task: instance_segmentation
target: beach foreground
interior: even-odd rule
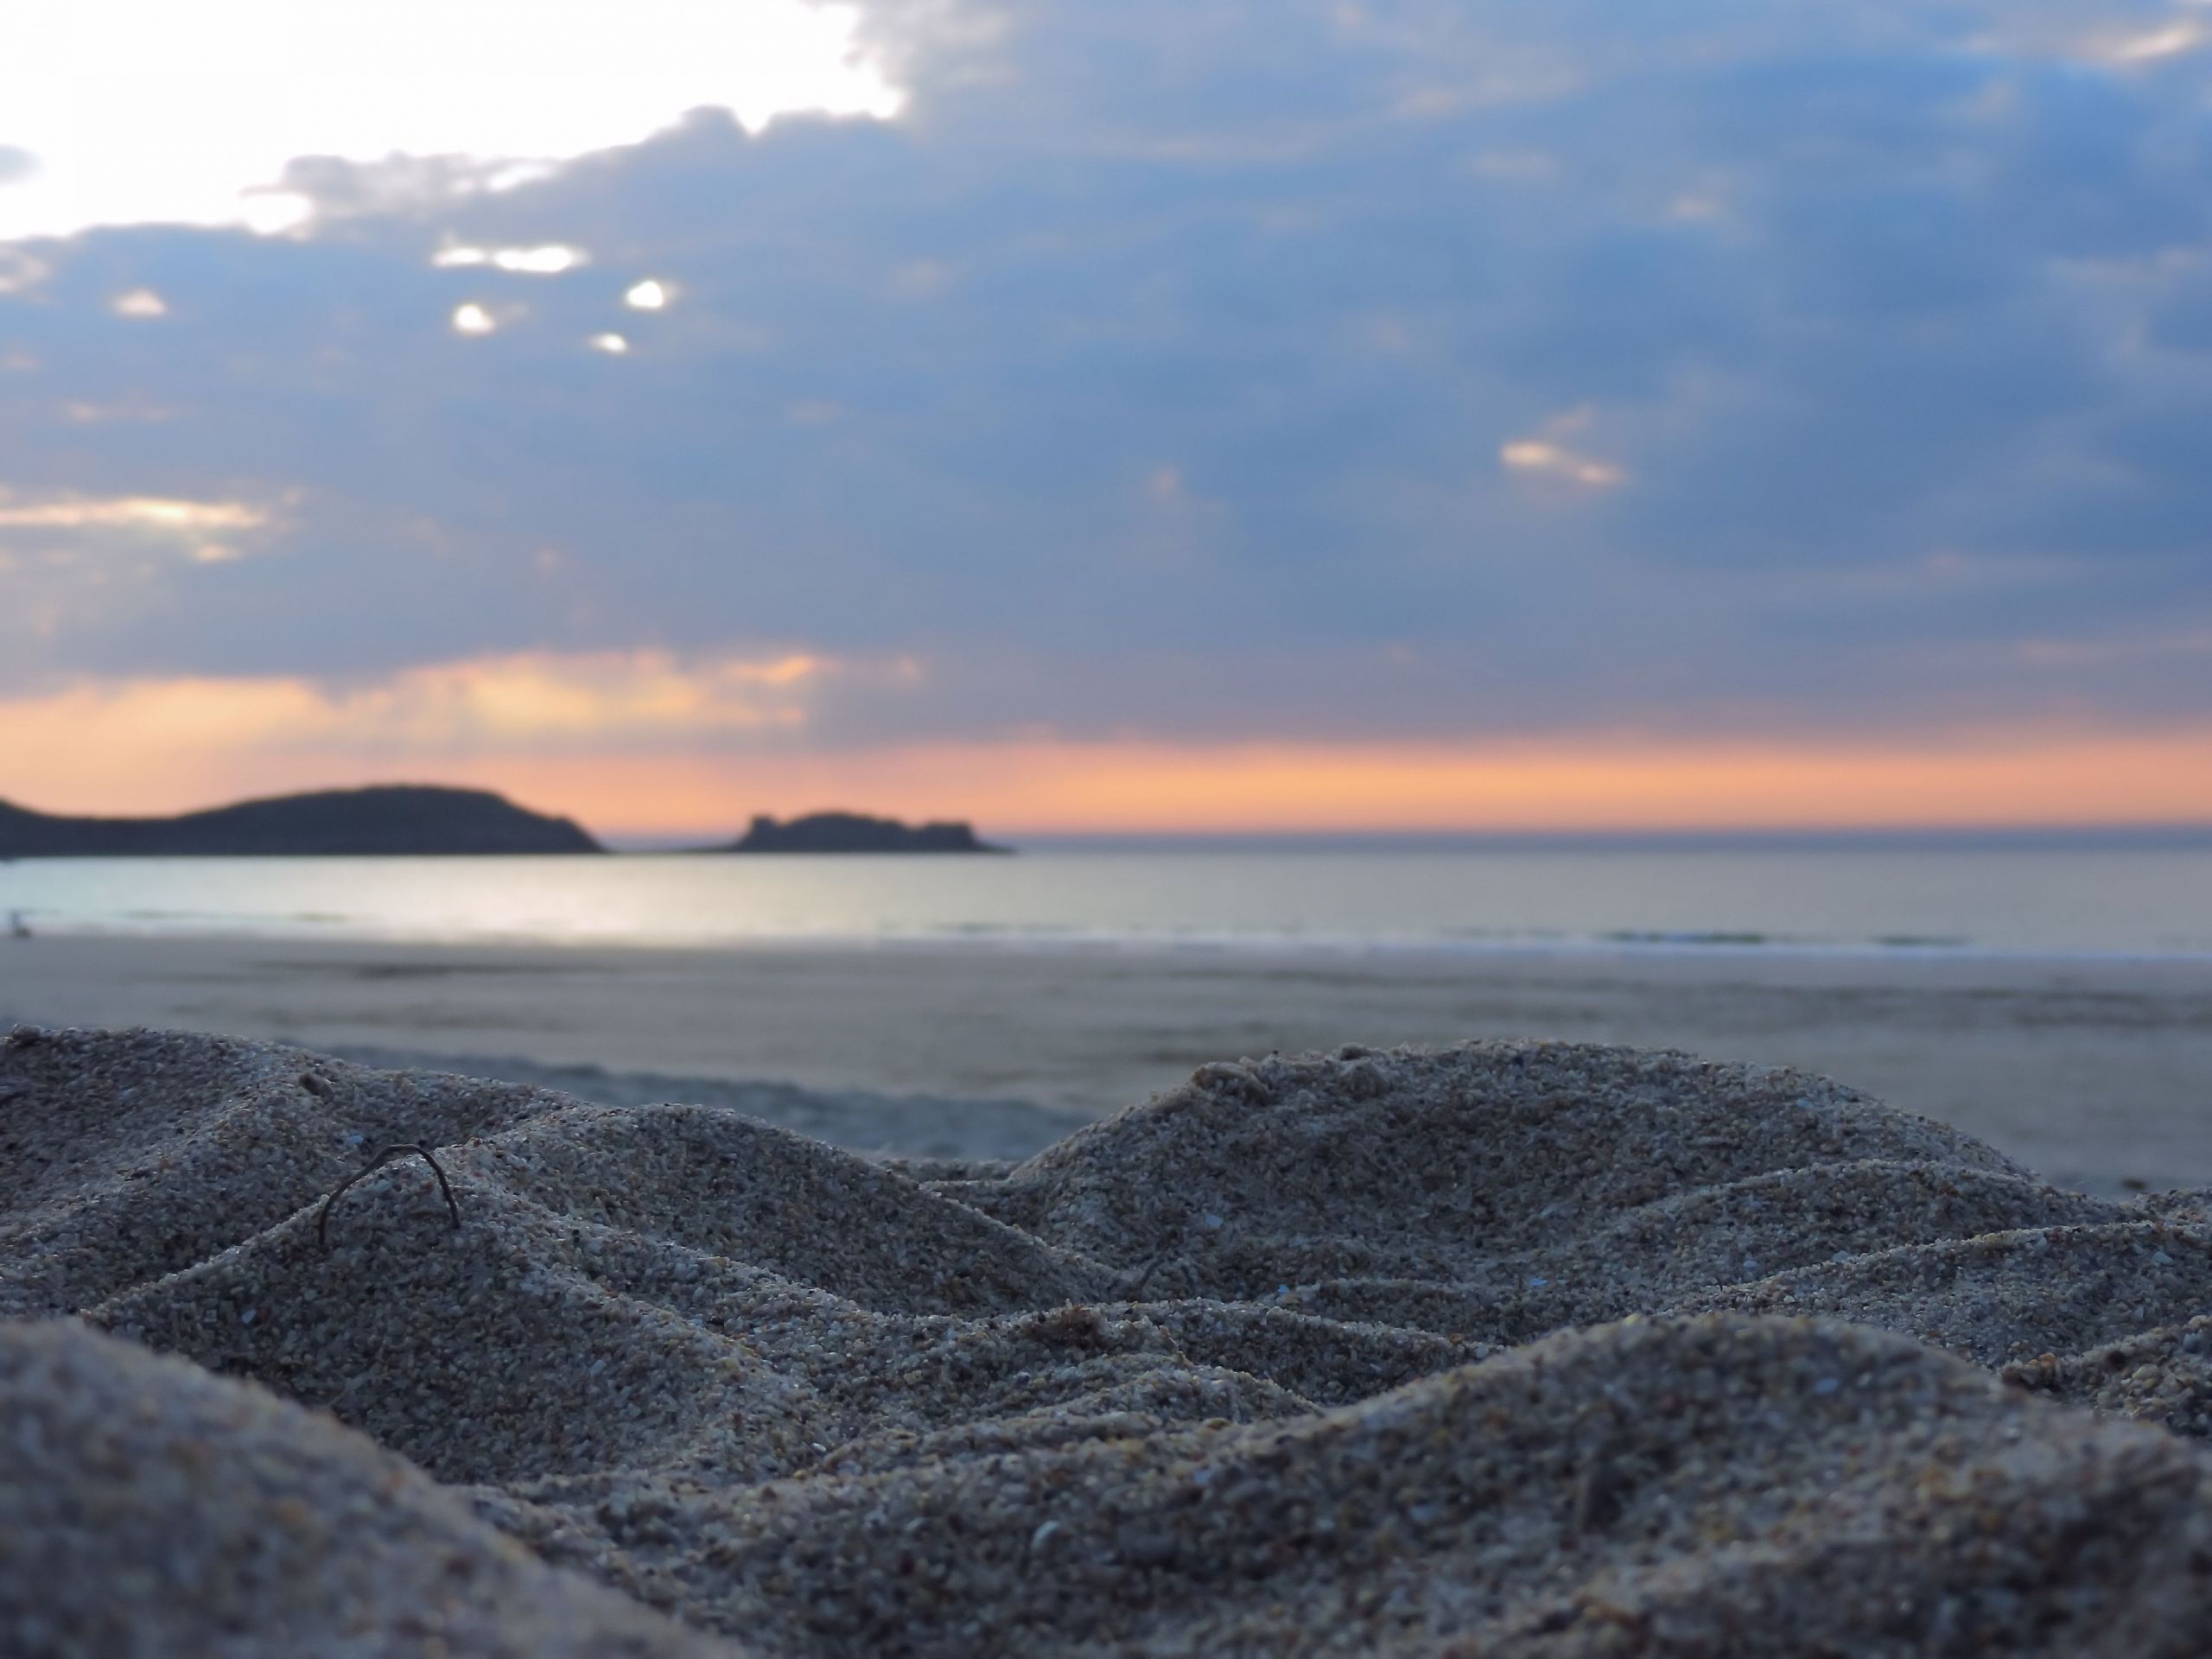
[[[193,1035],[19,1030],[0,1052],[0,1417],[11,1429],[0,1479],[0,1634],[11,1652],[541,1654],[1148,1653],[2196,1653],[2211,1612],[2212,1192],[2114,1201],[2053,1187],[1971,1137],[1802,1072],[1617,1049],[1508,1043],[1219,1064],[1021,1162],[868,1160],[714,1106],[595,1106],[542,1090],[426,1073],[375,1072],[286,1047]],[[391,1141],[432,1148],[452,1192],[412,1154],[323,1200]]]

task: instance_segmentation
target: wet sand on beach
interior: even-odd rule
[[[391,1063],[442,1064],[624,1099],[720,1081],[905,1097],[910,1124],[930,1117],[929,1097],[1023,1103],[1042,1109],[1027,1130],[1014,1108],[950,1113],[976,1123],[983,1151],[1025,1154],[1222,1058],[1369,1044],[1534,1037],[1681,1048],[1713,1058],[1796,1065],[1839,1078],[1992,1142],[2056,1183],[2101,1192],[2212,1183],[2212,961],[1794,955],[1776,950],[1442,955],[911,947],[682,950],[46,937],[0,942],[0,1020],[200,1029],[367,1053]],[[604,1084],[550,1066],[619,1074]],[[796,1126],[837,1139],[827,1117]],[[957,1127],[941,1132],[935,1150],[957,1143]]]

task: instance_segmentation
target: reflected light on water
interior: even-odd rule
[[[455,332],[467,335],[484,335],[493,332],[497,326],[495,320],[483,306],[474,303],[466,303],[455,308],[452,317],[452,325]]]
[[[1547,849],[1064,851],[1031,848],[1014,858],[653,856],[327,859],[31,859],[0,866],[0,911],[22,910],[40,933],[171,934],[695,947],[830,941],[879,946],[930,942],[1009,948],[1125,946],[1482,952],[1506,950],[1687,950],[1732,957],[1769,951],[1932,956],[1955,950],[2202,954],[2212,946],[2212,850],[2135,851]],[[741,826],[736,821],[700,836],[698,844],[728,842]]]
[[[625,294],[625,302],[633,309],[657,311],[665,308],[670,296],[666,285],[658,280],[647,279],[632,285]]]

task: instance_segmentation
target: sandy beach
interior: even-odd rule
[[[661,950],[43,937],[0,942],[0,1021],[207,1030],[546,1084],[613,1103],[714,1098],[849,1147],[947,1155],[1024,1156],[1218,1059],[1369,1045],[1540,1037],[1656,1047],[1818,1071],[1988,1141],[2057,1184],[2098,1192],[2212,1184],[2212,962],[1795,954],[1775,950],[1459,955],[912,948]]]
[[[1302,1653],[1621,1655],[1793,1651],[2192,1654],[2212,1606],[2212,963],[1704,950],[1475,955],[906,947],[677,950],[38,937],[1,942],[0,1182],[0,1416],[19,1426],[0,1527],[39,1544],[0,1565],[0,1644],[35,1659],[79,1653],[759,1656]]]
[[[14,1654],[497,1656],[1189,1655],[2196,1654],[2212,1604],[2212,1212],[2203,1193],[2115,1201],[2056,1188],[1974,1138],[1800,1071],[1570,1045],[1508,1043],[1219,1064],[1021,1162],[874,1161],[715,1105],[605,1106],[523,1085],[361,1068],[298,1049],[207,1037],[23,1029],[0,1044],[0,1644]]]

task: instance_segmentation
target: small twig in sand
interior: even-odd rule
[[[1122,1300],[1131,1302],[1138,1301],[1170,1252],[1164,1248],[1156,1253],[1123,1292]]]
[[[410,1154],[422,1157],[435,1176],[449,1213],[451,1225],[456,1229],[461,1225],[458,1208],[444,1173],[429,1149],[418,1144],[404,1143],[388,1146],[379,1150],[369,1164],[346,1179],[330,1192],[319,1211],[316,1226],[318,1244],[327,1252],[327,1220],[334,1204],[348,1188],[394,1159]]]

